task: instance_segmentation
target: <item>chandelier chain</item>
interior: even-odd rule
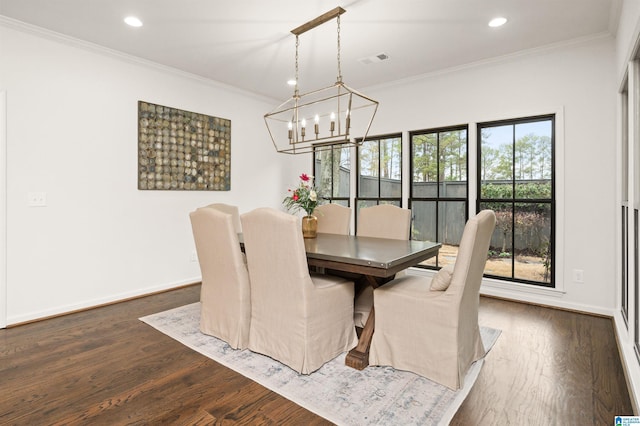
[[[295,60],[295,94],[297,97],[298,93],[299,70],[299,37],[300,36],[296,35],[296,39]]]
[[[337,18],[337,67],[338,73],[337,80],[338,82],[342,82],[341,66],[341,61],[340,52],[341,48],[340,41],[340,15],[338,15]]]

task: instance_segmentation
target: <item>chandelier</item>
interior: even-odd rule
[[[265,122],[274,146],[278,152],[290,154],[300,154],[320,150],[331,149],[334,144],[345,146],[358,146],[366,137],[378,107],[378,102],[347,86],[342,82],[340,48],[340,15],[347,11],[343,8],[338,7],[290,31],[296,36],[295,65],[295,86],[293,96],[280,105],[273,111],[264,115]],[[337,22],[337,80],[333,85],[303,94],[299,94],[299,35],[335,18]],[[354,134],[359,137],[358,141],[351,138]]]

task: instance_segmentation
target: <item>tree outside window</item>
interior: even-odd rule
[[[467,218],[468,200],[467,152],[468,140],[467,125],[448,128],[423,130],[410,133],[411,149],[411,177],[410,204],[413,215],[411,238],[415,240],[441,242],[442,246],[438,257],[423,262],[420,266],[441,267],[455,262],[462,233]]]
[[[380,204],[393,204],[401,207],[402,201],[402,139],[400,134],[369,138],[363,141],[357,150],[358,162],[358,181],[356,203],[356,219],[359,209]]]
[[[315,151],[314,156],[314,172],[315,182],[319,196],[323,199],[325,203],[334,203],[349,207],[351,159],[350,148],[339,144],[328,150]]]

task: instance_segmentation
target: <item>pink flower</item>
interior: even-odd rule
[[[305,182],[307,182],[311,179],[310,178],[306,173],[302,173],[304,174],[301,174],[300,179]]]
[[[294,201],[300,200],[299,199],[299,197],[297,193],[294,193],[292,197]]]

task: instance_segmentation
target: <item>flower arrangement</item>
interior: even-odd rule
[[[313,212],[318,204],[318,196],[313,184],[313,177],[303,173],[300,177],[300,182],[297,188],[288,190],[291,194],[284,198],[283,205],[289,210],[297,211],[301,209],[305,211],[308,215],[312,215]]]

